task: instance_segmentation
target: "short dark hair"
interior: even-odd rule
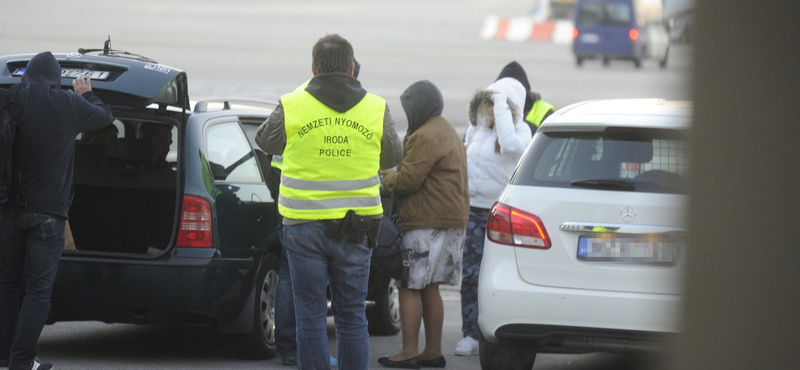
[[[318,73],[340,72],[349,73],[350,68],[354,61],[354,54],[352,46],[347,40],[337,34],[328,34],[317,41],[312,50],[313,62]]]

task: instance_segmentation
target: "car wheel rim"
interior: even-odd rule
[[[263,282],[260,303],[260,316],[262,329],[265,340],[269,343],[275,343],[275,308],[277,292],[278,272],[274,270],[270,270],[266,275]]]
[[[394,279],[391,279],[388,285],[388,300],[389,310],[393,324],[400,322],[399,292],[399,289]]]

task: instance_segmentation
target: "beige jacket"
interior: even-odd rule
[[[403,140],[404,158],[397,167],[397,171],[384,176],[383,184],[389,190],[393,190],[401,202],[400,211],[404,229],[437,228],[466,228],[469,214],[469,200],[466,153],[462,142],[452,125],[443,116],[434,116]]]

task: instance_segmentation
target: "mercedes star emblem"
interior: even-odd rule
[[[620,218],[625,222],[631,222],[635,220],[636,216],[636,212],[632,207],[628,206],[625,207],[620,210]]]

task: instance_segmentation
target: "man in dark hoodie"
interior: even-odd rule
[[[80,77],[73,81],[74,92],[61,90],[61,67],[50,51],[35,55],[29,62],[20,84],[11,88],[8,108],[10,115],[18,122],[19,147],[15,148],[14,177],[12,195],[0,209],[0,367],[9,366],[9,370],[52,369],[52,365],[40,363],[36,358],[36,346],[50,309],[50,297],[65,239],[65,226],[72,197],[72,183],[75,139],[79,133],[96,130],[112,123],[111,110],[92,93],[89,78]],[[20,306],[21,287],[24,289],[24,298]]]
[[[372,242],[383,213],[379,191],[378,169],[394,167],[402,158],[402,148],[385,100],[376,95],[368,93],[354,77],[354,55],[351,43],[336,34],[321,37],[312,50],[312,78],[306,87],[283,96],[268,120],[259,128],[256,141],[268,154],[283,156],[278,209],[283,218],[285,244],[294,296],[297,326],[298,366],[302,369],[324,369],[330,367],[327,334],[327,285],[330,285],[333,313],[337,328],[337,355],[340,369],[368,369],[369,341],[365,308]]]
[[[281,260],[276,298],[275,317],[275,341],[284,366],[297,366],[296,320],[294,310],[293,294],[287,257],[285,251],[281,256]],[[267,185],[273,198],[278,200],[282,163],[282,156],[269,155],[271,168],[266,177]],[[284,245],[282,218],[279,213],[277,231],[280,244]],[[360,65],[354,58],[354,66],[353,77],[357,79],[360,71]],[[336,357],[330,356],[331,369],[338,370],[338,363]],[[308,85],[310,78],[295,90],[303,91]]]
[[[520,64],[515,61],[513,61],[504,67],[496,81],[506,77],[510,77],[516,79],[525,87],[527,94],[525,101],[525,106],[523,112],[525,121],[529,124],[532,134],[536,131],[542,122],[555,110],[553,105],[542,100],[539,93],[532,92],[526,73]]]

